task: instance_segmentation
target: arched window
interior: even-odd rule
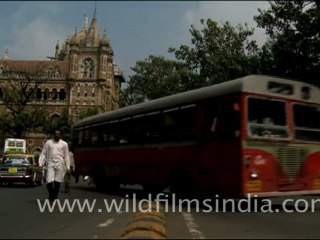
[[[59,100],[65,100],[66,98],[66,93],[65,89],[60,89],[59,96]]]
[[[57,123],[60,117],[58,114],[53,114],[51,117],[51,122],[53,123]]]
[[[42,91],[39,87],[36,91],[36,98],[37,100],[41,100],[42,98]]]
[[[48,99],[49,95],[49,90],[50,89],[46,88],[43,95],[43,99],[46,100]]]
[[[4,96],[4,93],[2,88],[0,86],[0,100],[2,100]]]
[[[57,100],[58,98],[58,94],[57,89],[53,88],[55,89],[52,89],[52,100]]]

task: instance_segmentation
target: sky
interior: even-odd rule
[[[175,59],[173,54],[167,52],[170,47],[178,48],[182,44],[191,45],[191,37],[189,30],[192,24],[201,30],[200,19],[210,18],[220,23],[228,21],[233,25],[248,23],[249,27],[255,28],[254,38],[260,46],[266,38],[264,29],[258,28],[253,18],[258,12],[257,8],[266,9],[270,6],[267,1],[96,1],[0,1],[0,58],[4,57],[5,49],[9,49],[9,60],[49,60],[47,56],[54,56],[55,48],[57,41],[61,44],[77,30],[81,30],[84,25],[85,14],[88,18],[90,23],[96,7],[97,19],[101,37],[105,29],[114,52],[114,64],[118,65],[122,71],[127,81],[133,73],[131,68],[135,66],[136,61],[145,59],[152,55],[163,56],[170,59]]]

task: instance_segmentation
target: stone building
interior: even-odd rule
[[[6,107],[1,99],[3,92],[2,86],[12,79],[12,75],[6,73],[11,72],[16,73],[14,77],[15,81],[23,80],[24,75],[19,75],[19,72],[36,73],[42,72],[41,83],[36,91],[34,100],[29,104],[43,104],[50,114],[50,118],[54,120],[60,117],[63,111],[68,111],[69,117],[74,123],[78,120],[80,112],[93,107],[98,108],[99,112],[110,111],[119,108],[119,92],[123,78],[120,70],[117,66],[113,64],[113,51],[110,42],[105,32],[101,37],[95,13],[89,26],[87,17],[85,20],[83,28],[79,31],[76,30],[72,36],[68,37],[61,47],[58,42],[55,48],[55,56],[46,61],[11,60],[8,55],[8,51],[5,52],[5,56],[0,60],[0,111],[6,111]],[[28,151],[32,153],[40,151],[43,145],[43,141],[49,137],[41,133],[32,132],[26,134]]]

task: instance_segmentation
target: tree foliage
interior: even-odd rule
[[[269,1],[270,5],[270,9],[264,10],[258,9],[260,15],[254,16],[259,27],[264,28],[269,37],[268,41],[262,48],[260,54],[262,72],[266,74],[281,76],[308,82],[319,84],[318,75],[319,77],[320,61],[320,5],[319,1]]]
[[[169,48],[169,52],[173,53],[178,60],[168,60],[163,57],[151,55],[144,60],[136,62],[136,65],[131,69],[135,72],[130,78],[127,88],[121,92],[122,105],[128,105],[144,101],[158,98],[172,94],[205,86],[225,81],[251,73],[256,73],[258,64],[257,53],[258,49],[255,41],[249,41],[247,38],[253,34],[254,30],[240,24],[234,27],[228,22],[224,23],[222,27],[216,22],[210,19],[205,22],[202,18],[201,23],[203,28],[199,30],[192,25],[190,31],[192,38],[191,40],[192,46],[182,45],[177,49],[173,48]]]
[[[9,79],[3,86],[3,96],[2,100],[7,110],[1,114],[0,122],[0,126],[3,132],[4,132],[11,136],[19,138],[23,136],[25,132],[35,130],[33,129],[41,128],[46,125],[48,121],[47,118],[48,115],[43,105],[32,106],[30,103],[33,99],[36,90],[40,85],[40,78],[38,74],[32,74],[24,72],[19,72],[18,75],[25,77],[21,78],[17,78],[17,71],[8,72]]]
[[[165,96],[194,88],[198,84],[194,80],[193,72],[191,72],[186,64],[173,60],[168,60],[163,57],[151,55],[143,61],[137,61],[135,66],[131,69],[136,73],[132,76],[130,76],[129,86],[121,92],[122,105],[128,105]]]
[[[207,21],[201,20],[202,29],[200,30],[192,25],[190,30],[192,47],[186,45],[182,45],[178,48],[180,49],[170,48],[169,51],[174,53],[176,58],[186,63],[198,75],[198,79],[201,83],[199,84],[203,86],[221,82],[236,78],[251,73],[255,73],[257,70],[257,63],[256,54],[258,49],[256,43],[252,40],[247,39],[254,34],[254,30],[248,28],[247,24],[243,25],[239,24],[235,27],[231,25],[228,21],[219,26],[218,23],[208,18]]]
[[[138,61],[133,69],[134,73],[130,78],[127,89],[123,90],[121,94],[122,102],[126,105],[157,98],[179,92],[226,81],[250,74],[262,74],[278,76],[303,81],[320,85],[318,78],[320,69],[320,1],[294,1],[269,1],[271,7],[266,10],[258,9],[259,14],[254,18],[260,28],[264,28],[269,38],[263,46],[259,49],[255,41],[249,40],[254,33],[254,29],[249,29],[247,24],[234,26],[227,22],[219,24],[211,19],[201,20],[201,28],[197,29],[193,24],[190,29],[191,37],[191,45],[182,45],[177,48],[169,48],[169,52],[173,53],[177,60],[168,60],[162,57],[151,56],[143,61]]]
[[[80,112],[79,115],[79,120],[80,120],[87,117],[95,115],[99,113],[99,111],[97,107],[89,107],[91,108],[87,108],[87,109]]]
[[[61,114],[58,119],[52,120],[46,119],[43,126],[42,132],[47,133],[45,134],[51,135],[56,128],[62,129],[61,130],[63,134],[63,139],[69,141],[71,140],[72,135],[72,131],[71,124],[69,116],[69,111],[66,107],[61,113]]]

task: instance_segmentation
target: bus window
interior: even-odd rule
[[[120,121],[117,121],[110,123],[109,136],[109,144],[112,145],[118,145],[120,141],[121,137],[120,133],[121,129],[120,125]]]
[[[127,118],[125,119],[121,119],[121,121],[119,123],[119,142],[120,144],[124,144],[131,143],[132,137],[131,138],[132,132],[132,120],[131,118]]]
[[[143,118],[145,118],[145,129],[144,133],[148,142],[159,142],[163,139],[161,139],[162,135],[161,129],[161,125],[163,117],[160,111],[155,113],[150,113],[150,115],[147,115]]]
[[[293,106],[293,110],[295,127],[296,139],[300,140],[311,141],[320,141],[320,107],[318,106],[314,106],[299,104],[294,104]]]
[[[186,140],[195,138],[195,134],[196,106],[195,104],[191,104],[193,105],[189,105],[181,107],[179,111],[179,120],[180,124],[179,125],[181,138]]]
[[[160,111],[156,111],[158,112],[152,112],[145,115],[137,115],[133,117],[132,122],[132,126],[129,131],[131,132],[130,137],[130,141],[134,143],[157,142],[161,141],[161,128],[162,116]]]
[[[216,136],[217,131],[217,119],[218,121],[217,114],[218,110],[214,100],[210,99],[211,100],[207,101],[203,104],[202,103],[202,108],[203,116],[202,114],[203,121],[202,119],[204,134],[204,138],[211,138]]]
[[[108,136],[107,132],[103,132],[102,137],[102,139],[103,143],[107,143],[108,141]]]
[[[132,125],[132,133],[130,136],[130,141],[134,143],[143,143],[145,140],[145,131],[144,127],[146,123],[146,121],[144,117],[144,115],[136,115],[138,116],[134,116],[132,120],[133,124]]]
[[[78,140],[77,145],[82,146],[83,145],[84,131],[83,130],[79,130],[78,133]]]
[[[23,143],[21,142],[16,142],[16,147],[23,147]]]
[[[293,86],[291,84],[287,84],[276,82],[270,81],[272,82],[268,82],[268,92],[273,93],[281,94],[286,95],[292,95],[293,93]]]
[[[195,138],[196,116],[196,104],[191,104],[164,110],[161,115],[157,116],[157,120],[152,121],[156,123],[156,128],[154,124],[152,129],[157,131],[159,136],[161,140],[167,141],[171,141],[188,140]]]
[[[248,134],[252,137],[275,138],[288,138],[289,134],[288,133],[288,127],[286,117],[286,113],[285,102],[283,101],[258,98],[248,97]]]
[[[116,145],[121,144],[132,143],[133,136],[132,135],[132,123],[131,118],[126,118],[128,119],[122,119],[118,121],[114,121],[109,123],[108,126],[108,131],[104,130],[103,136],[102,137],[104,142],[106,141],[111,145]]]
[[[79,138],[79,130],[74,130],[72,141],[72,145],[74,146],[78,146]]]
[[[83,142],[83,146],[87,147],[91,145],[90,130],[91,129],[85,129],[84,132]]]
[[[219,105],[219,109],[218,114],[214,121],[212,125],[212,131],[215,127],[215,132],[216,130],[219,137],[219,138],[224,139],[234,139],[240,137],[240,118],[239,103],[234,101],[233,99],[226,99],[224,103]]]
[[[174,108],[174,109],[165,110],[163,113],[164,118],[163,119],[163,135],[165,140],[177,140],[179,131],[178,122],[179,115],[178,114],[178,108]]]
[[[301,90],[301,98],[305,100],[311,99],[310,98],[310,91],[311,91],[310,87],[302,87]]]
[[[92,129],[91,136],[90,145],[93,146],[97,146],[99,142],[99,128],[96,128],[96,127]]]

